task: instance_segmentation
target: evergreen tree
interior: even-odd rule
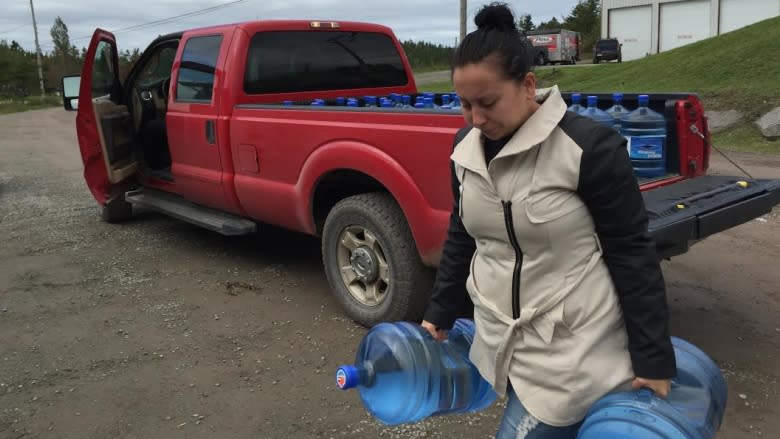
[[[519,29],[524,33],[534,30],[536,27],[533,22],[530,14],[523,14],[520,18],[518,25]]]

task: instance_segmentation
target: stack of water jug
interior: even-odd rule
[[[338,97],[330,101],[323,99],[314,99],[308,103],[311,106],[339,106],[373,108],[405,108],[428,109],[451,110],[460,111],[460,99],[458,95],[454,93],[444,93],[438,94],[430,92],[425,92],[413,96],[405,94],[391,93],[389,95],[380,97],[369,95],[358,98],[354,97]],[[281,103],[287,106],[298,104],[290,100],[286,100]]]
[[[585,107],[581,103],[582,96],[578,93],[572,93],[571,98],[572,104],[568,110],[590,118],[598,122],[615,129],[627,139],[628,151],[636,177],[652,178],[661,177],[666,174],[666,120],[663,115],[649,108],[649,95],[638,95],[638,107],[632,111],[628,111],[622,104],[623,97],[622,93],[614,93],[612,106],[605,111],[598,108],[598,100],[596,96],[587,96]]]
[[[382,323],[372,328],[359,344],[354,365],[341,366],[336,373],[337,386],[342,389],[357,388],[364,405],[372,416],[389,425],[415,422],[430,416],[479,411],[493,404],[497,396],[468,359],[468,353],[474,334],[473,320],[458,319],[444,342],[436,342],[420,325],[408,322]],[[577,439],[712,439],[720,426],[726,408],[727,388],[720,370],[706,354],[686,341],[672,337],[677,364],[677,371],[669,396],[663,399],[646,390],[613,393],[602,398],[591,407],[578,433]]]

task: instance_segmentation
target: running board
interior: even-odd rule
[[[228,236],[251,234],[256,231],[256,223],[244,218],[192,203],[177,195],[152,189],[141,188],[136,190],[130,191],[125,194],[125,200],[135,206],[147,208],[187,222]]]

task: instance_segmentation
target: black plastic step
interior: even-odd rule
[[[145,188],[135,190],[125,193],[125,200],[135,206],[147,208],[213,231],[229,236],[242,235],[256,232],[256,223],[248,219],[192,203],[177,195],[161,191]]]

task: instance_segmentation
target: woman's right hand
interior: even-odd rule
[[[442,341],[447,338],[447,334],[445,330],[439,328],[432,323],[425,320],[422,320],[421,326],[428,331],[428,332],[434,339],[438,341]]]

